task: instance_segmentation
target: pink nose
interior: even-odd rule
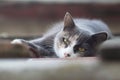
[[[65,57],[69,57],[72,56],[68,53],[64,53]]]

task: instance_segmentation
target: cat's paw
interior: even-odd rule
[[[22,44],[24,42],[20,39],[13,39],[15,40],[11,41],[11,44]]]

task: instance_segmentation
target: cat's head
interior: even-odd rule
[[[54,42],[54,48],[57,56],[61,58],[71,57],[75,57],[90,56],[94,56],[94,48],[97,44],[102,42],[103,41],[107,39],[107,34],[105,32],[97,33],[93,35],[90,35],[89,32],[81,30],[76,26],[73,19],[71,15],[67,12],[64,18],[63,24],[64,25],[60,27],[63,27],[61,31],[56,35]]]

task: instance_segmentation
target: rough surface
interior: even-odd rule
[[[5,60],[0,60],[0,80],[120,80],[120,75],[119,77],[120,71],[119,66],[120,68],[120,63],[114,62],[111,63],[107,62],[103,62],[99,60],[96,58],[87,58],[69,59],[51,59],[45,58],[47,59],[25,59],[17,60],[19,59]]]
[[[0,59],[0,80],[9,80],[7,79],[12,80],[92,80],[90,79],[94,78],[94,74],[97,67],[97,60],[95,60],[95,58],[84,58],[80,59],[35,59],[27,60],[29,59],[25,60],[3,60],[1,61]]]
[[[109,61],[113,60],[120,61],[120,37],[118,37],[108,40],[101,44],[98,50],[97,54],[104,60],[111,60]]]

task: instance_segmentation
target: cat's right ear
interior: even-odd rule
[[[65,15],[64,20],[64,30],[69,29],[73,29],[75,26],[75,24],[72,17],[68,11]]]
[[[104,41],[107,40],[108,36],[106,32],[99,32],[101,33],[97,33],[93,35],[92,34],[92,39],[98,44],[99,44]]]

